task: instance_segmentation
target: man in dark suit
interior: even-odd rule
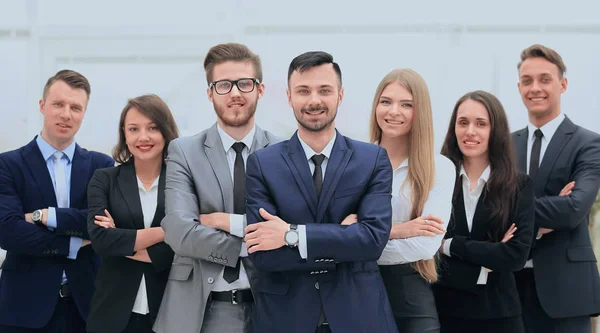
[[[341,70],[331,55],[324,52],[308,52],[297,57],[291,62],[288,73],[288,101],[299,124],[298,129],[291,139],[256,152],[248,158],[246,195],[248,224],[245,239],[251,259],[261,273],[256,283],[256,306],[253,320],[255,332],[397,332],[383,283],[376,263],[389,237],[391,226],[391,199],[392,169],[386,151],[378,146],[352,140],[336,132],[334,120],[344,93],[341,83]],[[358,222],[350,225],[341,225],[342,220],[356,212]]]
[[[0,247],[8,250],[0,279],[0,332],[84,332],[98,264],[98,259],[91,247],[87,230],[87,184],[96,169],[112,166],[115,162],[106,155],[85,150],[74,143],[74,137],[80,128],[89,98],[90,86],[85,76],[70,70],[62,70],[48,80],[39,104],[44,119],[41,134],[22,148],[0,154]]]
[[[519,168],[530,175],[534,182],[536,201],[536,211],[535,218],[536,236],[529,260],[524,269],[515,273],[523,310],[523,319],[527,332],[548,332],[589,333],[591,329],[590,317],[600,313],[600,280],[588,228],[589,212],[600,187],[600,135],[576,125],[560,111],[560,95],[566,91],[568,81],[564,76],[566,68],[560,55],[551,49],[541,45],[533,45],[521,52],[518,88],[529,115],[529,123],[526,128],[513,133]]]

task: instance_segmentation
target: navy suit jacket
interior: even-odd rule
[[[538,240],[533,240],[532,257],[537,296],[542,307],[551,318],[562,318],[600,314],[600,277],[588,227],[589,221],[589,213],[600,188],[600,135],[574,124],[567,116],[558,127],[547,147],[534,181],[535,201],[535,235],[540,227],[554,230]],[[513,138],[519,169],[525,172],[527,163],[527,142],[529,134],[527,127],[514,133]],[[577,182],[571,194],[563,197],[559,196],[560,190],[571,181]]]
[[[95,170],[114,165],[114,161],[109,157],[101,153],[91,152],[76,146],[72,164],[70,196],[70,208],[56,208],[57,228],[53,231],[25,221],[24,214],[48,207],[56,207],[57,203],[51,178],[45,162],[35,139],[28,144],[18,149],[0,154],[0,246],[7,251],[0,278],[0,325],[34,328],[39,328],[46,325],[54,312],[64,270],[76,304],[84,320],[87,318],[91,297],[94,290],[94,281],[99,262],[90,245],[79,250],[76,260],[68,259],[70,240],[71,236],[89,239],[87,228],[87,185]]]
[[[386,292],[376,262],[388,240],[391,227],[391,199],[392,169],[386,151],[378,146],[352,140],[338,134],[326,168],[321,194],[318,200],[305,154],[296,133],[291,139],[255,152],[248,158],[246,192],[248,225],[263,221],[258,212],[261,207],[289,223],[306,225],[308,259],[302,259],[297,248],[283,247],[275,250],[252,253],[250,257],[260,272],[256,282],[255,298],[256,302],[253,323],[255,332],[312,332],[316,329],[322,308],[333,332],[397,332]],[[349,226],[340,225],[342,220],[351,213],[357,213],[359,222]]]

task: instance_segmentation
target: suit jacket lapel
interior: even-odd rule
[[[165,214],[165,194],[164,194],[166,179],[166,165],[167,164],[163,163],[161,170],[158,186],[157,204],[155,214],[152,222],[151,227],[159,227],[162,220]]]
[[[489,210],[487,206],[484,202],[486,191],[486,187],[484,187],[477,203],[474,214],[472,223],[471,234],[471,238],[475,240],[482,240],[486,239],[486,235],[489,229]]]
[[[30,171],[31,174],[40,191],[39,191],[43,197],[47,206],[56,207],[57,205],[56,197],[52,180],[47,165],[37,144],[34,138],[26,147],[23,152],[23,158]]]
[[[144,229],[143,215],[136,175],[133,160],[130,161],[120,166],[120,171],[117,178],[118,182],[118,186],[124,200],[127,205],[134,224],[137,229]]]
[[[528,174],[527,165],[527,149],[528,135],[528,131],[527,127],[515,133],[515,136],[513,136],[515,149],[517,160],[517,165],[519,170],[524,173]]]
[[[233,182],[230,171],[229,166],[222,142],[215,124],[208,130],[204,146],[205,152],[209,162],[217,178],[223,198],[223,203],[225,208],[225,212],[233,212]]]
[[[468,228],[467,221],[463,190],[461,184],[457,196],[456,200],[456,204],[454,207],[454,226],[452,232],[452,236],[459,235],[466,236],[470,235]]]
[[[317,194],[312,179],[312,177],[306,156],[306,155],[299,141],[297,131],[287,143],[287,151],[282,152],[282,155],[288,166],[298,186],[310,209],[313,216],[316,216],[317,208]]]
[[[535,180],[534,181],[536,196],[543,196],[545,186],[546,186],[549,175],[562,150],[571,138],[575,128],[574,124],[566,117],[557,129],[547,147],[543,157]]]
[[[326,170],[320,197],[318,203],[316,223],[320,223],[338,184],[341,177],[353,153],[352,149],[348,148],[345,138],[338,132],[332,150],[331,155],[327,162]]]

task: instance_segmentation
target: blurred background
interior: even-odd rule
[[[25,0],[0,0],[0,152],[26,145],[40,131],[42,120],[37,104],[45,81],[58,70],[68,68],[79,71],[90,80],[92,87],[91,101],[76,142],[87,148],[109,153],[117,138],[118,115],[128,99],[146,93],[156,93],[169,103],[183,135],[191,135],[209,127],[215,120],[214,110],[206,97],[206,81],[202,64],[206,51],[214,44],[233,41],[246,44],[262,58],[266,92],[258,107],[257,123],[278,136],[290,136],[297,126],[285,96],[287,68],[293,57],[308,50],[323,50],[332,54],[341,67],[346,95],[338,114],[337,127],[343,134],[361,140],[368,140],[368,121],[374,91],[381,78],[394,68],[412,68],[424,77],[429,86],[433,102],[436,151],[441,146],[451,111],[457,99],[469,90],[484,89],[500,98],[507,112],[512,130],[525,127],[527,116],[517,90],[517,65],[521,50],[534,43],[544,44],[559,51],[567,66],[568,90],[563,96],[562,110],[575,122],[600,133],[600,55],[600,1],[537,1],[507,0],[491,2],[467,0],[441,1],[329,1],[225,0],[209,1],[175,0],[168,1],[138,0],[121,1]]]

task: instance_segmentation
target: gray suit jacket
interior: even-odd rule
[[[233,184],[225,152],[216,125],[194,136],[176,139],[170,143],[168,150],[165,195],[165,216],[161,224],[165,232],[165,241],[174,251],[175,255],[160,309],[153,329],[159,333],[186,332],[195,333],[200,332],[208,297],[213,287],[215,280],[226,266],[235,267],[242,245],[242,239],[223,231],[204,226],[193,220],[199,218],[199,214],[207,214],[215,212],[233,213]],[[250,153],[279,141],[271,133],[264,131],[257,126]],[[248,257],[242,258],[252,289],[256,279],[256,270]]]

